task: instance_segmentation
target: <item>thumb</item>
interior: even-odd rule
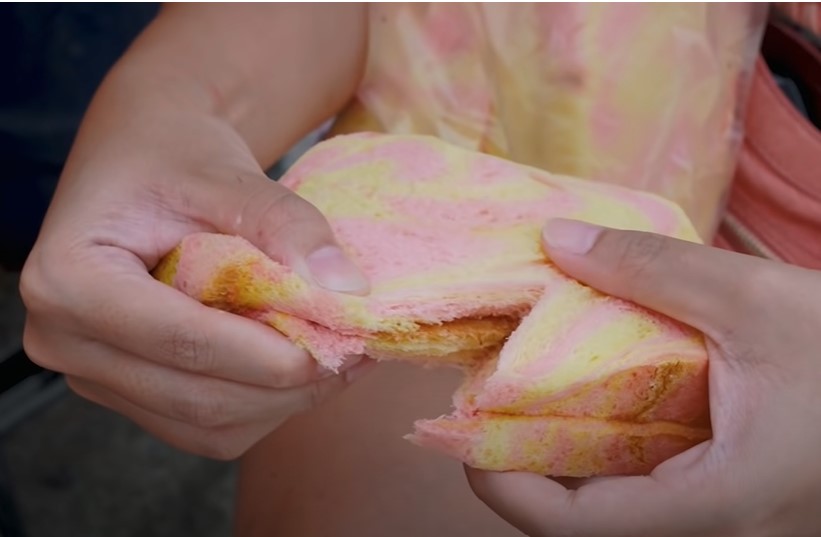
[[[308,281],[332,291],[353,294],[367,294],[370,286],[366,277],[341,249],[328,222],[317,208],[290,190],[263,175],[237,177],[237,183],[209,191],[204,205],[215,210],[207,217],[220,231],[244,237],[272,258],[290,267]]]
[[[546,253],[557,266],[571,276],[607,294],[632,301],[686,323],[714,337],[725,323],[739,320],[735,312],[742,312],[762,301],[760,291],[767,289],[766,282],[774,264],[764,260],[650,233],[609,229],[577,221],[555,219],[546,224],[542,236]]]
[[[692,535],[708,535],[710,528],[719,525],[722,512],[721,491],[716,487],[704,490],[704,479],[682,479],[684,465],[672,458],[666,465],[673,465],[664,479],[656,472],[648,476],[617,476],[601,478],[583,485],[576,490],[569,490],[555,481],[532,473],[510,472],[488,472],[465,467],[469,485],[477,497],[504,519],[531,537],[567,535],[582,535],[586,537],[618,537]],[[704,447],[696,447],[694,451],[703,454]],[[687,453],[681,460],[690,458]]]

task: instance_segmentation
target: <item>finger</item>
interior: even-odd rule
[[[40,357],[38,361],[41,365],[103,386],[146,411],[167,418],[205,428],[221,427],[257,421],[267,421],[278,415],[289,415],[311,407],[330,395],[339,391],[348,383],[362,374],[362,368],[353,368],[322,381],[297,388],[281,389],[264,388],[181,371],[143,360],[102,343],[76,341],[68,345],[58,337],[46,344],[53,349],[65,348],[57,360]]]
[[[682,321],[709,334],[729,321],[736,321],[737,314],[764,303],[772,289],[772,273],[780,268],[774,264],[763,260],[650,233],[607,229],[581,222],[559,219],[548,222],[543,233],[543,241],[547,254],[556,265],[573,277],[608,294],[627,299]]]
[[[79,282],[78,289],[83,289],[82,298],[72,312],[74,320],[103,341],[127,352],[162,365],[186,371],[259,386],[281,388],[303,385],[330,374],[308,354],[275,330],[259,322],[202,305],[195,300],[155,280],[143,272],[136,259],[108,259],[105,275],[97,275],[93,269],[84,274],[85,282]]]
[[[203,428],[162,417],[147,411],[105,388],[85,380],[69,376],[66,380],[70,388],[80,396],[126,417],[154,436],[175,448],[201,456],[221,460],[233,460],[240,456],[258,441],[277,427],[283,418],[279,417],[268,422],[259,422],[236,427],[230,427],[218,429],[210,428]]]
[[[292,268],[307,280],[333,291],[355,294],[367,294],[370,285],[362,271],[342,252],[326,219],[317,208],[287,188],[260,174],[238,177],[237,183],[222,182],[212,188],[203,188],[194,194],[196,206],[205,208],[207,213],[200,216],[217,227],[221,232],[243,236],[271,257]]]
[[[205,426],[170,418],[152,411],[107,387],[92,381],[71,375],[67,376],[67,383],[78,395],[121,414],[130,419],[157,437],[175,447],[207,457],[226,460],[238,457],[260,439],[275,429],[291,416],[317,406],[330,397],[342,390],[348,383],[372,370],[375,362],[368,362],[351,369],[346,379],[333,378],[302,388],[289,390],[287,394],[282,394],[285,406],[278,408],[265,419],[223,426]]]
[[[157,365],[103,345],[86,345],[78,348],[65,361],[70,364],[69,373],[102,385],[144,410],[164,417],[204,428],[224,427],[246,423],[268,421],[279,415],[288,415],[304,410],[328,395],[342,389],[347,382],[345,374],[317,384],[287,389],[265,388],[190,373]]]
[[[680,535],[708,535],[710,528],[716,527],[715,503],[706,491],[660,481],[652,476],[620,477],[592,480],[575,490],[569,490],[553,480],[529,473],[495,473],[466,468],[469,484],[478,497],[503,518],[530,536],[581,535],[588,537],[631,537],[647,535],[663,535],[669,537]]]

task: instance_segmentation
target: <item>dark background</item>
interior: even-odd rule
[[[59,376],[36,369],[21,351],[20,337],[25,314],[17,290],[20,268],[33,242],[82,115],[102,76],[159,9],[157,4],[0,4],[0,537],[32,537],[211,536],[230,535],[234,466],[182,454],[149,437],[126,420],[71,395]]]
[[[20,266],[34,238],[80,119],[95,89],[108,69],[122,53],[131,41],[156,13],[157,4],[12,4],[0,4],[0,138],[0,257],[0,264],[9,267]]]

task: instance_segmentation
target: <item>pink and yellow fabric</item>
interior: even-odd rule
[[[733,173],[737,151],[742,135],[744,106],[766,14],[767,5],[715,3],[662,4],[582,3],[565,4],[515,3],[400,3],[370,5],[370,50],[366,73],[354,103],[338,120],[332,132],[376,131],[401,134],[429,134],[464,147],[556,173],[653,192],[677,203],[684,209],[705,241],[714,235]]]
[[[155,269],[154,276],[208,305],[244,315],[274,327],[313,354],[326,367],[336,368],[346,354],[365,354],[381,360],[400,359],[431,365],[456,365],[466,371],[466,382],[454,398],[454,415],[418,422],[411,441],[445,452],[479,468],[580,476],[642,472],[710,435],[707,395],[707,354],[702,335],[682,324],[628,302],[603,295],[560,273],[541,252],[539,233],[548,217],[568,217],[620,228],[653,231],[697,243],[698,235],[680,207],[656,195],[558,175],[472,151],[426,136],[400,136],[369,133],[335,137],[312,148],[281,181],[325,214],[341,244],[372,281],[372,293],[365,297],[337,294],[321,289],[239,237],[211,234],[191,235]]]

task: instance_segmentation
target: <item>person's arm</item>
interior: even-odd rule
[[[21,277],[21,293],[29,310],[23,344],[34,362],[66,374],[69,385],[80,395],[122,413],[167,442],[195,453],[223,458],[238,456],[290,415],[312,405],[353,378],[321,370],[310,356],[264,324],[205,307],[153,279],[148,271],[187,234],[205,231],[242,235],[273,258],[288,265],[312,283],[338,292],[365,293],[369,284],[358,268],[344,256],[321,212],[263,173],[290,145],[343,107],[358,84],[365,55],[365,9],[357,5],[288,5],[188,4],[167,6],[105,78],[84,119],[47,216]]]
[[[169,126],[171,117],[205,114],[225,121],[234,128],[250,148],[263,169],[269,167],[295,142],[334,114],[351,98],[361,77],[366,51],[366,8],[358,4],[218,4],[167,4],[107,76],[91,106],[74,154],[97,150],[107,140],[110,133],[139,127],[155,116]]]

